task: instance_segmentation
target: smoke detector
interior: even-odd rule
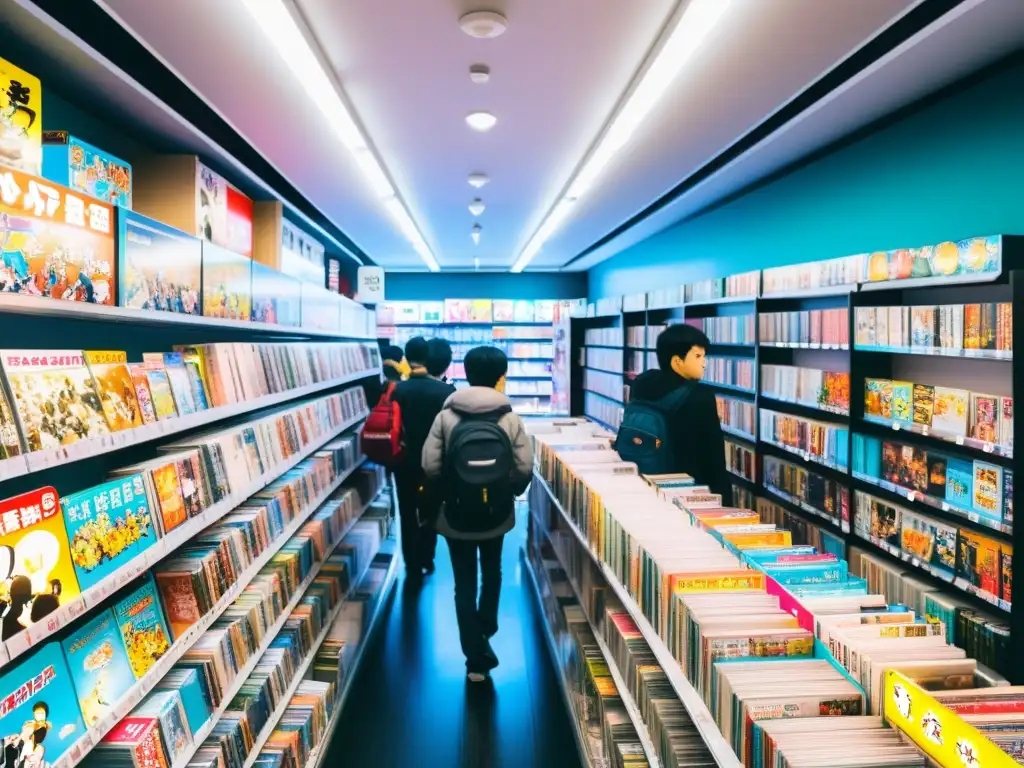
[[[490,77],[490,70],[488,66],[483,64],[475,64],[470,67],[470,78],[473,83],[478,84],[484,84],[488,82]]]
[[[498,37],[506,31],[508,24],[506,17],[495,11],[478,11],[467,13],[459,19],[460,28],[467,34],[478,39],[488,39]]]
[[[473,216],[479,216],[485,211],[486,207],[482,200],[480,198],[476,198],[469,204],[468,209]]]
[[[468,179],[468,183],[472,186],[478,189],[486,185],[490,180],[486,174],[477,172],[469,175]]]

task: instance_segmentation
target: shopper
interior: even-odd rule
[[[430,344],[421,337],[415,337],[406,344],[405,357],[410,367],[409,378],[396,386],[393,398],[400,408],[402,428],[402,459],[395,472],[401,528],[403,557],[406,569],[406,580],[411,586],[420,583],[424,575],[434,573],[434,554],[436,547],[436,531],[433,526],[436,516],[436,495],[428,485],[421,463],[423,447],[434,420],[456,389],[431,374]],[[451,351],[446,342],[442,342],[447,349],[448,362],[441,371],[447,368],[451,358]],[[435,343],[435,354],[444,355]]]
[[[451,365],[453,355],[451,347],[447,340],[437,338],[433,338],[428,341],[428,354],[427,369],[429,374],[433,377],[441,381],[448,383],[447,373]]]
[[[698,484],[707,485],[713,493],[721,494],[723,506],[732,506],[732,488],[726,468],[724,443],[713,389],[698,384],[705,373],[706,355],[710,342],[702,331],[685,323],[668,326],[658,337],[656,345],[659,368],[642,373],[633,383],[630,394],[631,404],[638,403],[666,408],[664,423],[668,429],[667,441],[671,448],[670,472],[690,474]],[[624,433],[629,413],[622,423]]]
[[[382,363],[382,375],[374,379],[367,379],[364,384],[364,392],[368,408],[373,409],[392,383],[396,384],[403,379],[406,369],[406,363],[402,348],[392,344],[382,345],[380,352]]]
[[[447,540],[454,572],[456,613],[469,681],[482,682],[499,662],[488,641],[496,633],[501,579],[501,554],[504,535],[514,527],[514,498],[524,492],[530,480],[533,460],[532,449],[522,419],[513,412],[509,400],[503,393],[509,363],[504,353],[492,347],[475,347],[465,357],[466,376],[471,386],[452,395],[434,421],[423,449],[422,465],[427,477],[442,484],[444,503],[437,520],[437,529]]]

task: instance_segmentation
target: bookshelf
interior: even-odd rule
[[[468,385],[463,364],[464,355],[475,346],[486,345],[500,348],[509,358],[509,368],[505,391],[517,412],[526,415],[548,415],[567,414],[569,406],[568,340],[570,302],[549,300],[448,299],[442,302],[383,302],[376,307],[380,340],[404,347],[411,337],[442,338],[451,343],[453,355],[449,378],[458,389]]]
[[[1018,430],[1011,403],[1024,394],[1011,340],[1024,329],[1009,308],[1023,298],[1021,238],[1000,236],[814,262],[647,293],[644,300],[623,296],[620,315],[574,320],[574,344],[584,344],[575,327],[625,327],[624,370],[637,374],[652,367],[650,330],[680,322],[699,323],[712,341],[708,356],[727,359],[704,383],[717,391],[725,440],[755,450],[753,481],[737,476],[733,487],[749,493],[743,498],[769,518],[795,520],[812,536],[851,556],[853,569],[861,551],[984,614],[992,627],[1005,626],[1011,648],[1024,640],[1024,605],[1014,609],[1012,599],[1012,552],[1024,546],[1012,525],[1013,447]],[[904,521],[907,546],[925,545],[916,532],[933,533],[947,552],[938,566],[936,554],[904,549]],[[882,382],[910,383],[909,415],[892,413],[892,387]],[[1010,653],[998,670],[1015,683],[1024,683],[1024,661]],[[744,314],[754,316],[756,338],[724,336]],[[943,492],[950,465],[954,486],[973,488],[976,476],[982,483],[980,496]],[[962,412],[962,419],[934,419],[936,386],[944,398],[938,408]],[[749,359],[753,365],[753,386],[737,384],[736,367]],[[885,312],[884,343],[875,324],[868,339],[867,312]],[[916,276],[926,257],[951,275]],[[754,280],[754,295],[731,295],[727,286]],[[995,422],[976,434],[974,416],[997,411]],[[979,326],[982,342],[964,344],[965,327]],[[914,419],[913,385],[924,387],[918,419]],[[879,536],[880,516],[896,529]],[[572,412],[593,415],[581,399]],[[885,398],[885,412],[865,403],[871,403]],[[596,417],[598,422],[613,429],[617,423]],[[931,324],[933,339],[920,335]],[[933,468],[937,483],[926,482]]]

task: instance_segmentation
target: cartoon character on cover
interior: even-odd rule
[[[45,702],[39,701],[32,706],[33,719],[25,722],[18,734],[3,737],[3,768],[43,768],[45,755],[44,740],[52,725],[48,720],[49,708]]]

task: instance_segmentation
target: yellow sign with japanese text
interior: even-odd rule
[[[10,63],[0,57],[0,164],[35,175],[40,175],[42,171],[42,123],[41,84],[40,80]]]

